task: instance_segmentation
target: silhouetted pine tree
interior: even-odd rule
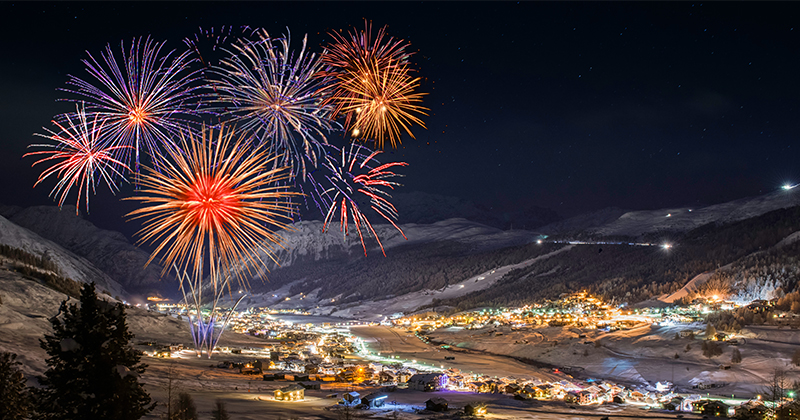
[[[16,367],[21,364],[16,361],[17,354],[7,353],[0,353],[0,419],[7,420],[20,420],[28,418],[28,414],[31,405],[30,396],[25,384],[25,379],[23,375]]]
[[[49,355],[47,362],[48,368],[41,382],[45,387],[37,391],[38,398],[35,419],[100,419],[129,420],[138,419],[152,410],[156,406],[138,381],[138,377],[145,371],[146,365],[140,363],[140,354],[128,344],[134,336],[128,330],[124,308],[121,303],[113,304],[98,300],[93,283],[84,285],[81,290],[80,305],[62,302],[59,315],[50,319],[54,335],[47,335],[39,342]]]
[[[741,363],[742,359],[742,357],[740,351],[736,348],[735,347],[732,351],[731,362],[732,363],[736,364]]]

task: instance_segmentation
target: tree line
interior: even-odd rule
[[[3,244],[0,244],[0,255],[5,257],[14,262],[12,266],[13,270],[25,276],[39,280],[46,286],[52,289],[72,297],[79,297],[80,283],[62,275],[57,265],[52,261],[42,256],[38,256],[18,248]]]

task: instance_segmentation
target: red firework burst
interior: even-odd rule
[[[407,239],[396,222],[398,214],[396,208],[390,202],[391,195],[381,188],[393,189],[400,184],[389,179],[400,176],[392,168],[407,166],[406,162],[396,162],[381,164],[374,158],[382,151],[372,151],[360,145],[350,144],[349,151],[341,150],[341,159],[337,162],[329,158],[323,165],[334,174],[327,178],[331,185],[319,194],[321,200],[328,209],[323,226],[324,233],[332,221],[339,220],[340,230],[344,235],[349,235],[351,223],[357,232],[366,256],[367,252],[364,238],[364,234],[374,236],[384,256],[386,256],[385,250],[373,226],[361,210],[356,200],[358,194],[362,194],[369,199],[370,208],[390,223]]]
[[[105,145],[100,136],[102,125],[96,114],[90,124],[82,106],[76,106],[76,112],[73,117],[66,117],[64,124],[52,121],[58,127],[59,133],[45,128],[49,135],[41,134],[35,135],[55,141],[55,144],[33,144],[28,147],[41,147],[49,149],[27,153],[22,157],[33,156],[46,156],[34,162],[32,166],[53,161],[58,161],[42,172],[34,185],[34,188],[52,175],[59,179],[49,196],[59,196],[58,205],[62,207],[72,187],[77,186],[76,213],[79,211],[81,198],[85,197],[85,209],[89,212],[89,191],[96,193],[95,186],[98,178],[105,181],[112,193],[119,190],[114,181],[114,177],[124,180],[122,172],[118,168],[128,170],[127,166],[115,158],[118,151],[128,147],[123,145],[111,146]]]
[[[182,150],[169,150],[169,156],[160,159],[164,164],[158,171],[148,167],[142,178],[140,196],[129,198],[149,205],[128,214],[134,218],[146,218],[145,224],[139,233],[141,242],[158,243],[148,263],[161,253],[165,269],[173,265],[181,271],[192,267],[195,278],[202,278],[204,260],[210,262],[212,283],[216,286],[218,264],[225,270],[237,269],[244,266],[249,274],[251,266],[256,263],[266,270],[267,265],[261,254],[275,262],[274,251],[281,241],[275,230],[288,228],[293,208],[290,198],[300,194],[287,191],[280,184],[290,178],[286,167],[274,168],[273,160],[265,151],[248,149],[243,138],[233,141],[234,131],[219,129],[216,140],[212,129],[202,131],[201,139],[181,137]],[[240,281],[245,270],[238,270]]]

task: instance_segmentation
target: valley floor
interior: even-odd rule
[[[676,334],[688,326],[665,327],[643,324],[631,329],[611,332],[596,330],[561,327],[548,327],[514,331],[507,327],[487,327],[477,330],[454,328],[439,329],[428,336],[433,342],[451,345],[455,351],[472,349],[497,355],[532,360],[559,367],[579,378],[606,379],[628,385],[643,385],[666,381],[673,382],[680,392],[702,393],[749,398],[761,393],[776,367],[786,371],[789,382],[800,380],[800,369],[791,363],[792,354],[800,347],[800,331],[774,327],[754,327],[744,330],[737,346],[721,343],[723,354],[712,358],[704,357],[701,349],[703,339],[675,338]],[[731,364],[731,354],[735,346],[743,356],[740,364]],[[716,386],[706,390],[694,388],[700,384]],[[699,337],[703,326],[695,326]]]

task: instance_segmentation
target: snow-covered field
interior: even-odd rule
[[[629,385],[653,385],[660,380],[674,382],[680,391],[691,392],[696,384],[717,384],[716,388],[706,391],[720,395],[736,394],[747,397],[761,393],[774,368],[785,369],[790,381],[800,380],[800,369],[791,364],[791,357],[800,346],[800,331],[770,327],[755,327],[744,330],[737,346],[721,343],[723,354],[710,359],[703,356],[701,347],[704,327],[700,325],[672,327],[642,325],[631,329],[609,332],[562,327],[546,327],[516,332],[506,327],[485,327],[476,331],[452,328],[438,330],[431,334],[432,339],[460,348],[481,350],[495,354],[535,360],[564,368],[579,378],[603,378]],[[675,338],[676,333],[685,329],[697,330],[697,339]],[[731,354],[735,346],[742,355],[742,364],[731,364]],[[730,366],[730,369],[720,369],[720,365]],[[495,332],[503,332],[499,337]]]

